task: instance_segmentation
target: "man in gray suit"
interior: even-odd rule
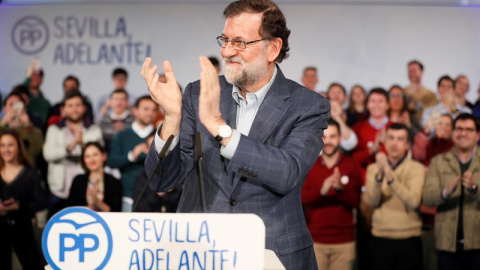
[[[152,97],[165,110],[165,119],[158,131],[145,163],[147,173],[151,172],[158,160],[158,155],[170,135],[175,136],[169,152],[160,165],[161,173],[154,176],[151,187],[158,191],[166,191],[178,185],[183,185],[183,192],[178,208],[178,212],[201,212],[200,187],[196,170],[196,160],[194,150],[196,132],[200,132],[202,139],[206,210],[210,213],[252,213],[261,217],[266,226],[266,248],[274,251],[287,269],[317,269],[311,236],[306,226],[301,205],[301,191],[304,180],[323,146],[322,137],[329,115],[329,104],[326,99],[294,82],[285,78],[277,64],[288,56],[288,39],[290,31],[286,26],[286,20],[278,6],[269,0],[239,0],[228,5],[224,12],[226,20],[222,35],[217,38],[224,61],[224,76],[218,76],[213,66],[206,57],[200,57],[201,73],[200,80],[187,85],[182,98],[169,61],[163,63],[167,83],[158,82],[157,66],[151,67],[152,60],[148,57],[142,68],[142,75],[146,81]]]

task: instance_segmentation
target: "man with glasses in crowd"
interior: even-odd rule
[[[286,26],[286,20],[278,6],[269,0],[240,0],[229,4],[224,11],[226,21],[222,35],[217,38],[224,61],[224,76],[219,77],[210,61],[205,57],[200,57],[201,73],[200,81],[188,84],[182,98],[170,64],[167,60],[163,66],[167,80],[165,84],[158,82],[157,66],[151,67],[152,60],[148,57],[141,71],[153,98],[165,111],[165,119],[158,131],[145,163],[147,172],[151,172],[158,160],[157,156],[169,136],[175,135],[170,151],[160,166],[161,174],[154,177],[151,186],[159,191],[164,191],[183,183],[183,192],[178,208],[179,212],[202,212],[198,181],[195,172],[195,133],[200,131],[202,140],[206,211],[212,213],[252,213],[261,217],[266,226],[266,248],[274,251],[287,269],[317,269],[312,238],[307,228],[301,207],[301,190],[305,178],[321,150],[323,143],[321,138],[329,116],[329,105],[326,99],[294,82],[285,78],[277,64],[288,56],[288,39],[290,31]]]
[[[423,192],[423,201],[426,206],[437,206],[437,212],[435,218],[435,234],[439,269],[462,269],[466,270],[478,269],[480,262],[480,239],[478,230],[480,214],[480,196],[478,192],[478,185],[480,185],[480,153],[477,149],[477,142],[480,136],[478,122],[472,114],[461,114],[454,120],[453,141],[454,145],[451,151],[434,157],[429,167]]]

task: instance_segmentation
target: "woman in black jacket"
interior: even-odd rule
[[[122,183],[111,175],[104,172],[104,165],[107,159],[107,155],[105,149],[97,142],[89,142],[84,147],[81,156],[81,163],[83,168],[87,173],[75,176],[70,191],[68,202],[69,206],[86,206],[92,210],[106,212],[120,212],[122,203]]]
[[[0,268],[5,269],[11,269],[11,253],[13,248],[24,270],[25,269],[43,269],[40,254],[36,244],[33,231],[32,220],[35,213],[45,207],[46,199],[46,195],[36,171],[32,169],[29,163],[22,140],[16,132],[9,130],[0,133]]]

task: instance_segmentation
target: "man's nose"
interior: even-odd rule
[[[223,57],[228,58],[234,56],[238,54],[238,51],[235,49],[233,47],[231,43],[232,42],[228,42],[225,47],[222,47],[221,53]]]

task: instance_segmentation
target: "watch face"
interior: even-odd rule
[[[227,138],[231,136],[232,132],[232,130],[230,126],[226,125],[223,125],[219,127],[218,132],[219,132],[218,134],[220,137]]]

